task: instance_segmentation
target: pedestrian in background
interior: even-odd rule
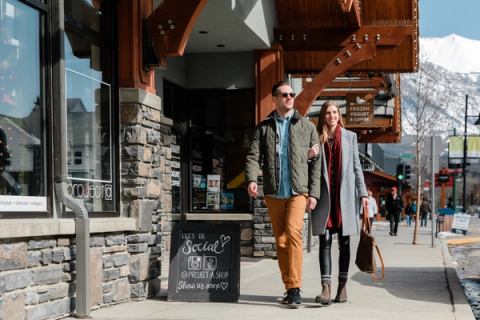
[[[371,227],[372,225],[373,227],[373,223],[378,212],[378,208],[376,200],[373,196],[373,194],[371,190],[369,189],[367,190],[368,196],[368,213]]]
[[[424,198],[420,207],[421,223],[421,227],[425,226],[426,228],[427,224],[427,221],[429,214],[431,210],[430,204],[428,200],[428,198]]]
[[[260,168],[262,168],[264,198],[271,221],[276,243],[278,262],[281,273],[281,277],[287,292],[282,302],[293,308],[299,307],[302,303],[300,293],[303,258],[303,245],[302,234],[304,214],[307,208],[314,209],[320,194],[320,183],[316,177],[320,174],[320,161],[316,158],[307,160],[308,148],[318,144],[318,137],[314,124],[309,120],[301,116],[294,108],[295,93],[287,82],[279,82],[272,87],[272,98],[275,110],[266,117],[256,128],[246,160],[246,172],[247,190],[250,197],[258,197],[257,179]]]
[[[332,101],[326,101],[321,107],[317,129],[319,133],[320,145],[309,149],[309,159],[321,156],[322,166],[321,174],[315,177],[320,183],[321,194],[318,205],[312,212],[312,231],[314,235],[319,235],[320,244],[319,257],[322,289],[322,293],[316,297],[316,302],[327,305],[331,303],[331,270],[332,266],[331,257],[332,236],[337,233],[339,249],[339,264],[338,287],[334,302],[347,302],[346,282],[347,283],[350,258],[350,235],[355,235],[359,233],[359,226],[358,211],[360,197],[364,206],[368,204],[367,193],[362,168],[360,161],[356,134],[343,128],[343,122],[338,106]]]
[[[412,213],[411,209],[412,203],[408,203],[406,207],[405,208],[405,215],[406,225],[410,227],[411,225],[412,217]]]
[[[391,194],[387,198],[386,208],[387,210],[390,222],[390,233],[389,231],[390,236],[397,236],[398,230],[398,226],[400,219],[401,213],[404,207],[403,202],[401,198],[397,193],[397,187],[393,186],[391,190]]]

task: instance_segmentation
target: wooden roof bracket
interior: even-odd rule
[[[342,11],[343,12],[347,14],[347,18],[350,23],[352,26],[361,27],[361,11],[360,4],[358,0],[337,0],[339,4]],[[352,11],[352,7],[353,5],[353,9]]]
[[[310,107],[320,94],[329,82],[348,70],[353,66],[357,64],[373,58],[376,53],[376,45],[373,43],[361,43],[355,42],[347,45],[342,49],[310,83],[306,85],[304,89],[296,99],[295,102],[297,110],[303,115],[307,114]]]
[[[166,56],[179,56],[183,55],[187,42],[196,20],[207,2],[207,0],[182,0],[182,4],[180,7],[177,0],[164,0],[145,21],[155,52],[159,59]]]

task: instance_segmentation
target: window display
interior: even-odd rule
[[[172,178],[172,199],[173,207],[181,208],[182,212],[246,212],[250,210],[250,200],[246,191],[244,181],[244,172],[245,158],[249,145],[249,140],[254,128],[254,90],[250,89],[238,90],[224,90],[220,89],[206,90],[187,90],[165,81],[163,85],[164,95],[164,104],[163,113],[174,121],[174,128],[183,128],[182,132],[183,142],[181,146],[181,158],[186,167],[181,170],[187,173],[181,177],[181,193],[185,194],[186,203],[181,203],[181,197],[176,197]]]
[[[0,0],[0,211],[46,211],[45,174],[45,148],[43,120],[44,116],[44,105],[41,90],[42,77],[41,70],[41,53],[40,42],[42,14],[35,9],[15,0]]]
[[[89,212],[115,211],[114,149],[112,113],[112,104],[111,49],[99,32],[104,28],[108,28],[108,24],[103,21],[109,15],[102,11],[102,1],[87,2],[69,2],[65,4],[66,21],[65,26],[66,33],[65,42],[65,70],[67,121],[67,133],[65,142],[67,146],[68,184],[67,189],[71,196],[82,200]],[[83,31],[89,29],[88,35]]]

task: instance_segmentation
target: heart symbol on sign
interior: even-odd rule
[[[219,286],[221,286],[223,290],[227,290],[226,289],[228,286],[228,282],[223,282],[219,284],[221,285]]]
[[[223,247],[230,241],[230,236],[221,235],[220,238],[222,248]]]

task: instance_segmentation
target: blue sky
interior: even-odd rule
[[[420,26],[420,37],[442,37],[454,33],[467,38],[480,40],[480,0],[419,0]]]

